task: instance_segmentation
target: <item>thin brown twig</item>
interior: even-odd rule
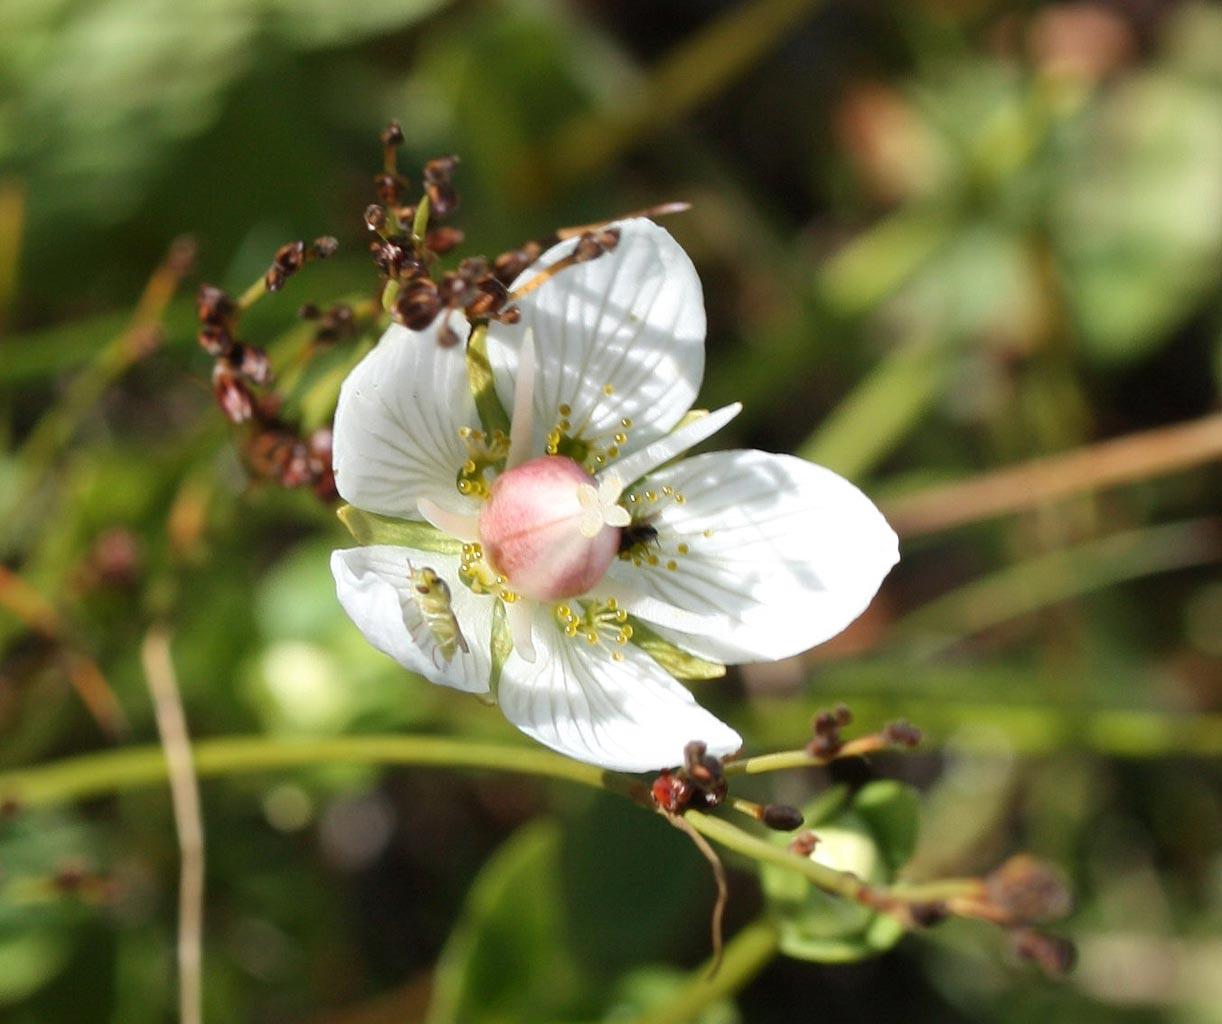
[[[717,889],[717,895],[711,915],[711,928],[712,956],[708,976],[712,979],[718,972],[722,962],[724,949],[723,932],[723,918],[728,899],[728,885],[724,867],[719,857],[708,841],[680,814],[674,814],[658,808],[658,813],[671,825],[688,836],[701,854],[711,866]]]
[[[884,503],[884,510],[897,532],[906,537],[920,536],[1037,507],[1062,498],[1182,470],[1222,458],[1222,413],[1216,413],[1187,423],[1145,431],[987,473]]]
[[[202,1024],[202,944],[204,877],[204,836],[197,781],[186,723],[171,655],[169,635],[163,628],[154,627],[147,634],[141,649],[141,658],[153,700],[155,716],[166,761],[180,855],[179,915],[177,944],[181,1024]]]

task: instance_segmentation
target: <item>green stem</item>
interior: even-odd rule
[[[361,736],[311,739],[244,737],[203,740],[193,746],[197,774],[202,778],[243,773],[328,765],[337,763],[429,766],[505,771],[557,779],[609,790],[641,801],[642,787],[636,780],[540,750],[436,737],[394,736]],[[46,806],[111,794],[165,782],[167,773],[163,752],[157,745],[77,756],[45,765],[0,774],[0,799],[14,799],[22,806]]]
[[[715,976],[709,977],[707,967],[702,968],[669,1000],[660,1006],[633,1019],[631,1024],[683,1024],[694,1019],[704,1010],[718,1000],[735,994],[748,984],[775,956],[779,947],[779,934],[775,924],[761,918],[746,927],[726,945],[720,970]]]

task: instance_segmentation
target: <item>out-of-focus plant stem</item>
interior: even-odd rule
[[[697,970],[676,995],[658,1007],[631,1020],[630,1024],[682,1024],[695,1019],[700,1012],[718,1000],[737,993],[775,957],[779,947],[779,932],[772,922],[760,919],[743,928],[726,946],[720,968],[716,975],[709,977],[707,967]]]
[[[820,6],[823,0],[756,0],[752,3],[730,7],[726,13],[680,44],[651,70],[635,94],[604,110],[563,127],[541,153],[532,153],[519,171],[524,186],[533,183],[537,190],[560,187],[586,179],[650,132],[672,124],[757,64],[762,55],[781,41]]]

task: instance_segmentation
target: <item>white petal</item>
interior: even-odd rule
[[[475,501],[457,493],[456,475],[467,458],[467,449],[458,432],[461,427],[480,425],[468,383],[464,345],[444,347],[437,344],[437,324],[423,332],[412,332],[399,325],[391,325],[375,348],[359,363],[343,384],[335,417],[333,457],[337,489],[346,501],[367,511],[418,520],[417,500],[424,496],[453,511],[470,513],[477,508]],[[465,338],[466,321],[455,314],[451,327]]]
[[[693,447],[714,434],[742,411],[742,403],[733,403],[713,412],[698,417],[672,433],[653,442],[646,447],[613,464],[612,468],[602,472],[612,473],[629,482],[634,481]]]
[[[369,546],[333,551],[331,565],[341,605],[372,646],[434,683],[473,693],[488,692],[491,664],[492,598],[474,595],[458,580],[458,556],[387,546]],[[410,582],[409,561],[416,569],[431,568],[449,584],[452,608],[468,650],[455,649],[447,660],[436,634],[422,616]]]
[[[621,451],[627,454],[671,430],[691,406],[703,377],[705,317],[700,283],[690,259],[668,232],[647,219],[620,222],[621,238],[615,250],[590,261],[564,269],[519,301],[522,315],[518,326],[490,325],[488,347],[499,396],[506,408],[512,407],[519,346],[526,331],[533,331],[537,369],[534,393],[534,452],[542,453],[546,434],[558,423],[560,405],[570,406],[571,434],[609,444],[626,417],[633,422]],[[576,239],[555,245],[519,277],[515,289],[574,250]]]
[[[602,587],[613,594],[617,583],[646,592],[664,604],[703,616],[726,616],[726,630],[676,629],[644,608],[635,613],[658,624],[658,633],[697,655],[729,663],[778,659],[796,654],[837,634],[863,611],[898,558],[898,539],[875,506],[852,484],[828,470],[793,457],[753,451],[713,452],[676,463],[647,478],[648,487],[659,494],[668,485],[684,498],[682,505],[662,498],[649,522],[658,530],[657,543],[649,547],[657,565],[614,562]]]
[[[737,733],[698,705],[690,693],[656,665],[654,661],[633,645],[617,648],[625,654],[624,662],[615,662],[606,648],[587,644],[584,640],[566,638],[550,615],[539,614],[535,624],[536,662],[528,665],[514,655],[507,662],[499,684],[498,699],[507,718],[530,737],[567,756],[611,770],[642,772],[681,765],[684,745],[693,740],[703,740],[714,755],[723,756],[738,750],[742,742]]]

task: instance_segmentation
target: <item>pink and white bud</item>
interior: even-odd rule
[[[572,459],[562,456],[541,456],[506,471],[494,483],[479,516],[479,534],[484,556],[512,590],[534,600],[549,601],[581,595],[599,582],[618,553],[622,526],[631,521],[627,512],[616,504],[622,486],[613,478],[596,487],[588,473]]]

